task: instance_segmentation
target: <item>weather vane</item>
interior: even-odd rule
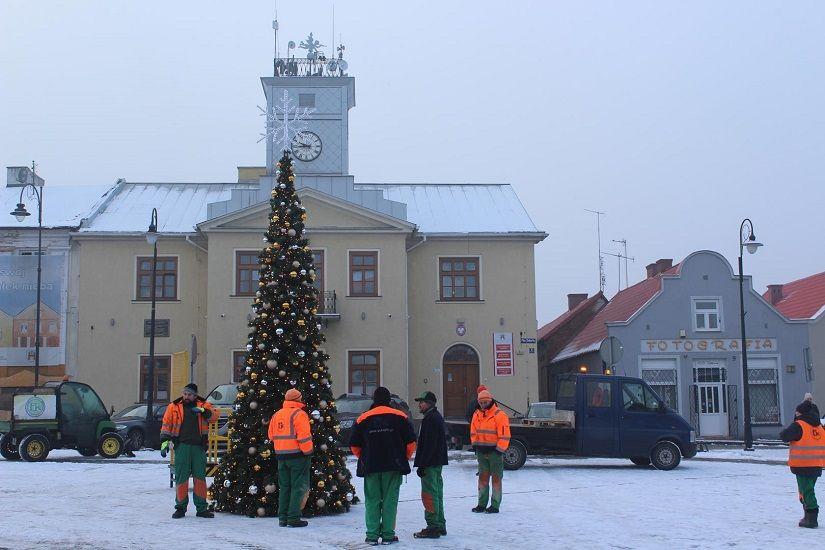
[[[300,42],[299,47],[307,50],[307,58],[312,60],[317,59],[318,55],[319,49],[320,48],[325,46],[313,37],[313,33],[310,33],[307,39]]]

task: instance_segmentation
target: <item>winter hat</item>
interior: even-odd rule
[[[198,394],[198,389],[196,384],[194,383],[189,383],[184,387],[183,392],[184,393],[190,393],[196,395]]]
[[[302,398],[302,395],[300,391],[294,388],[292,388],[286,391],[285,398],[286,401],[294,401],[301,402]]]
[[[492,401],[493,397],[490,391],[489,391],[485,389],[478,393],[477,400],[480,402],[484,400],[488,400]]]
[[[391,393],[387,388],[383,387],[378,387],[374,392],[373,397],[373,401],[375,405],[380,405],[389,406],[391,402]]]
[[[481,392],[489,389],[486,387],[487,386],[482,384],[478,386],[477,390],[477,394],[481,393]]]
[[[818,408],[811,401],[805,400],[796,407],[795,411],[802,416],[810,415],[812,414],[818,417]]]

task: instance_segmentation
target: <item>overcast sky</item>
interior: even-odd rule
[[[508,182],[514,186],[537,226],[551,235],[536,251],[539,324],[549,321],[566,309],[566,293],[599,290],[595,218],[584,209],[603,210],[602,241],[607,252],[620,250],[610,239],[628,239],[631,283],[644,277],[644,265],[662,257],[680,259],[697,249],[715,249],[736,263],[739,222],[749,216],[764,247],[745,261],[758,289],[825,270],[823,237],[825,133],[825,4],[818,2],[520,2],[400,2],[339,0],[335,5],[335,41],[341,35],[356,87],[357,106],[350,113],[350,170],[360,182]],[[3,0],[0,4],[0,167],[37,162],[48,185],[112,183],[121,177],[131,181],[235,181],[237,165],[263,165],[264,147],[256,143],[262,122],[256,107],[264,102],[259,77],[272,73],[274,1],[33,2]],[[312,31],[328,47],[332,41],[332,1],[279,0],[281,49]],[[618,285],[616,258],[606,257],[608,294],[614,294]]]

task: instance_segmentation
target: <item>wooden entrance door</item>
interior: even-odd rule
[[[445,417],[463,418],[466,412],[469,401],[476,396],[476,392],[479,382],[479,359],[477,354],[470,346],[459,344],[450,348],[444,356],[443,365],[443,411]]]

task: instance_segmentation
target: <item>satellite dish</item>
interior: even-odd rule
[[[288,49],[294,49],[296,46],[295,42],[293,41],[289,41],[288,44]]]
[[[334,59],[327,64],[327,68],[329,72],[334,72],[337,70],[338,66],[337,62]]]
[[[599,353],[602,359],[608,367],[612,367],[622,359],[624,350],[623,344],[620,339],[614,336],[610,336],[603,339],[600,345]]]
[[[348,67],[348,63],[344,60],[339,60],[338,63],[338,67],[339,67],[341,71],[346,71]]]
[[[28,168],[24,167],[20,167],[22,168],[19,168],[17,173],[16,178],[18,182],[24,184],[28,182]]]

